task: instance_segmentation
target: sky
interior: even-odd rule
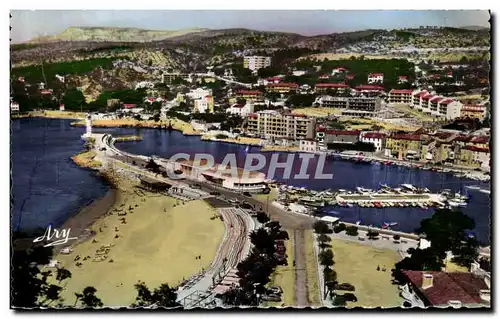
[[[368,29],[394,29],[424,25],[453,26],[489,26],[489,11],[431,10],[369,11],[340,11],[326,10],[306,11],[302,10],[286,11],[256,11],[240,10],[214,11],[206,10],[202,11],[156,10],[152,11],[124,10],[23,10],[13,10],[11,21],[11,38],[13,43],[23,42],[39,36],[58,34],[72,26],[113,27],[131,27],[155,30],[176,30],[190,28],[206,28],[210,29],[243,28],[266,31],[273,31],[290,32],[305,35],[314,35],[353,31]]]

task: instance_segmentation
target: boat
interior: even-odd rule
[[[480,191],[481,189],[481,187],[477,185],[469,185],[464,187],[470,190]]]
[[[348,208],[349,206],[350,208],[353,207],[353,204],[349,203],[346,204]]]
[[[464,201],[461,201],[457,199],[451,199],[447,201],[447,202],[450,207],[466,207],[467,205],[468,204]]]
[[[404,189],[414,192],[417,191],[417,188],[414,186],[410,184],[401,184],[400,186]]]
[[[423,209],[426,208],[424,204],[422,203],[418,203],[418,206]]]
[[[381,228],[384,229],[390,229],[388,228],[396,226],[399,224],[396,222],[384,222],[384,223]]]

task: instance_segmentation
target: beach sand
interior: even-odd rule
[[[72,278],[63,282],[64,289],[61,294],[64,299],[64,304],[73,305],[75,300],[74,292],[81,292],[87,285],[97,288],[97,295],[106,306],[128,306],[134,302],[137,295],[134,285],[139,281],[144,281],[151,290],[164,283],[174,286],[201,270],[208,267],[214,257],[219,244],[224,234],[224,224],[217,218],[211,219],[217,212],[203,201],[194,201],[183,204],[179,201],[170,197],[138,190],[132,182],[123,181],[116,192],[116,200],[108,214],[100,218],[90,227],[95,233],[94,237],[72,247],[73,251],[70,255],[59,254],[54,258],[72,273]],[[83,227],[96,219],[83,214],[99,216],[104,211],[97,206],[89,207],[87,211],[79,214],[81,220],[87,220]],[[92,261],[101,245],[112,245],[105,261],[96,262]],[[74,259],[78,254],[81,258],[82,266],[78,268]],[[115,209],[126,211],[127,216],[119,216]],[[67,222],[68,226],[74,225],[78,216]],[[126,224],[121,223],[121,218],[126,218]],[[83,262],[85,256],[91,257]],[[112,200],[111,194],[106,201]],[[75,236],[73,229],[70,236]],[[200,260],[194,258],[201,255]],[[116,233],[119,237],[115,238]]]

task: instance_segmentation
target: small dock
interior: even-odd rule
[[[118,142],[135,141],[141,141],[143,140],[142,136],[135,135],[132,135],[128,136],[119,136],[115,137],[115,141]]]
[[[418,202],[422,203],[437,202],[443,202],[447,199],[445,197],[439,194],[339,194],[336,198],[337,202],[358,203],[386,202],[393,203],[409,203]]]

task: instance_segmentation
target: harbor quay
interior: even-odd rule
[[[386,202],[391,203],[409,203],[418,202],[422,203],[437,202],[443,202],[447,199],[443,195],[437,194],[339,194],[336,198],[337,202],[358,203]]]

